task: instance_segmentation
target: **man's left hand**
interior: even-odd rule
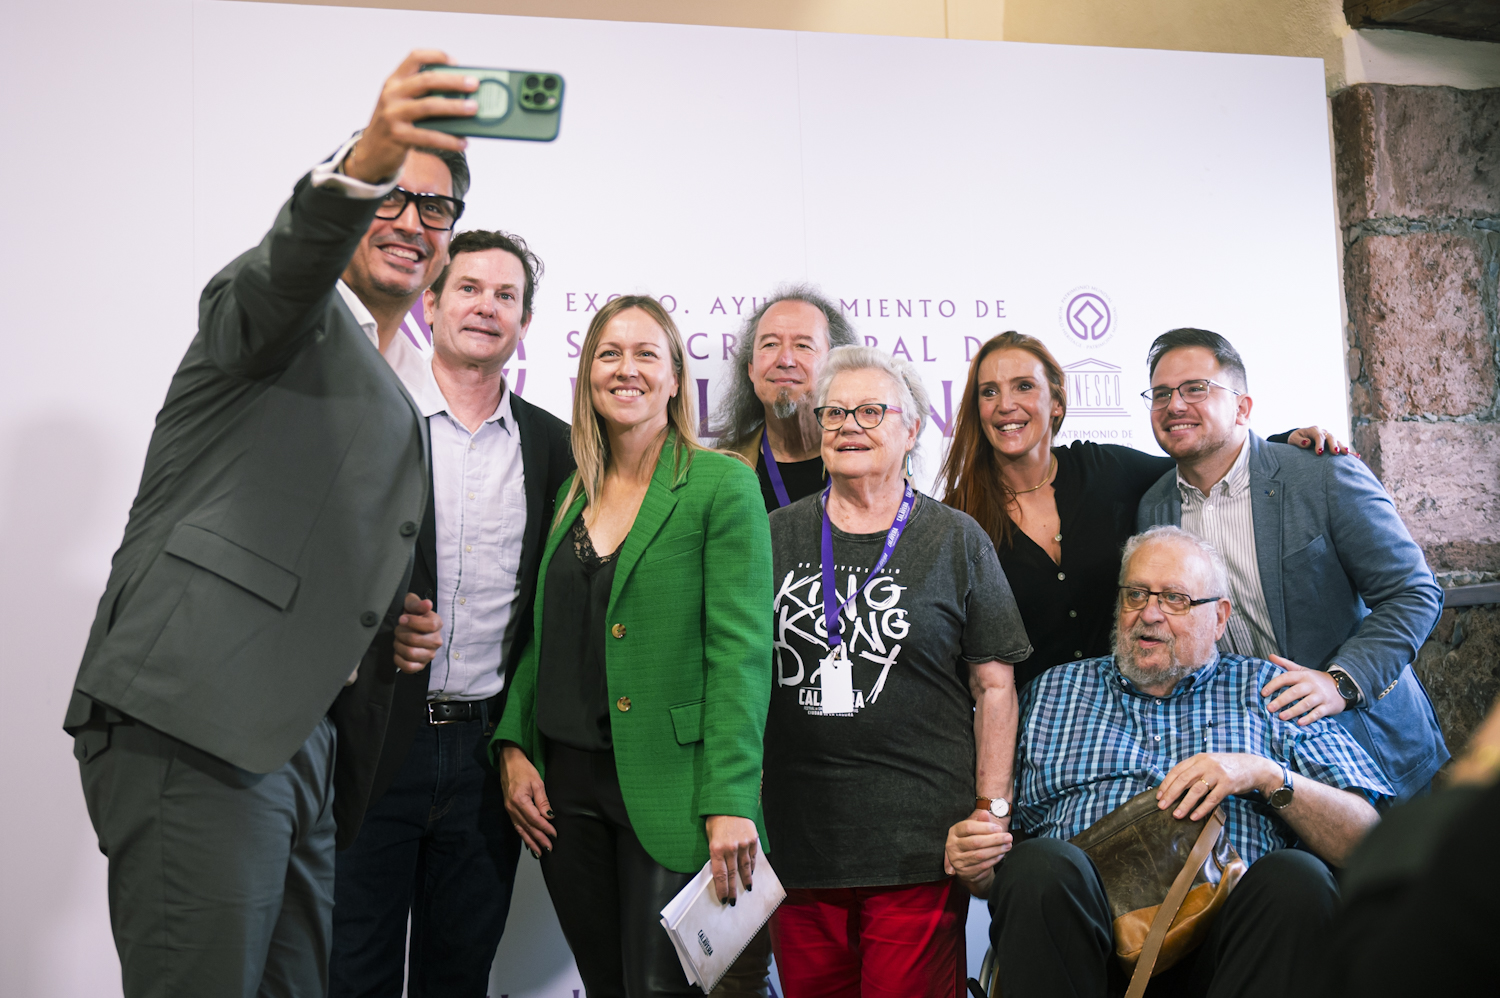
[[[1338,689],[1337,683],[1327,672],[1308,668],[1276,655],[1271,655],[1268,660],[1286,670],[1270,680],[1260,691],[1263,696],[1270,697],[1280,689],[1281,693],[1267,704],[1267,709],[1284,720],[1298,719],[1299,724],[1305,726],[1320,718],[1332,716],[1344,711],[1345,701]]]
[[[1267,758],[1247,753],[1200,753],[1178,763],[1167,775],[1157,790],[1158,806],[1164,810],[1177,804],[1173,816],[1179,819],[1189,817],[1195,821],[1204,819],[1227,797],[1259,789],[1266,794],[1281,786],[1282,771],[1279,765]]]

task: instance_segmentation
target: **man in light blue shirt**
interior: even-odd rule
[[[484,762],[484,748],[502,712],[508,677],[530,630],[538,560],[557,490],[573,467],[566,424],[514,394],[505,372],[529,326],[541,264],[518,235],[473,229],[452,237],[448,264],[423,297],[424,316],[433,333],[433,353],[428,357],[398,338],[385,354],[429,426],[432,458],[432,501],[419,531],[411,592],[395,635],[396,688],[368,811],[358,839],[338,857],[330,994],[336,998],[400,994],[405,962],[408,995],[486,995],[490,968],[507,916],[521,842],[504,808],[498,777]]]

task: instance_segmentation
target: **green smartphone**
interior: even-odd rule
[[[456,92],[432,92],[437,96],[460,98],[471,97],[479,103],[477,113],[472,117],[446,117],[425,119],[415,123],[422,127],[456,135],[552,142],[558,135],[565,87],[563,76],[554,72],[510,70],[492,68],[430,64],[422,67],[423,71],[437,70],[474,76],[479,82],[477,90],[471,94]]]

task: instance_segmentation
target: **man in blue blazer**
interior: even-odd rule
[[[1152,387],[1147,393],[1156,440],[1178,464],[1145,494],[1138,509],[1138,527],[1177,524],[1214,544],[1229,562],[1235,625],[1221,639],[1221,651],[1267,658],[1285,669],[1262,690],[1280,716],[1303,724],[1334,715],[1379,763],[1401,800],[1424,791],[1449,754],[1429,698],[1410,665],[1442,610],[1442,592],[1380,482],[1358,459],[1325,460],[1290,445],[1269,443],[1248,430],[1251,407],[1243,362],[1227,339],[1206,330],[1176,329],[1157,337],[1148,354]]]

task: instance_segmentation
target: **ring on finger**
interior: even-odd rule
[[[1199,782],[1203,784],[1209,791],[1212,791],[1214,785],[1209,784],[1206,780],[1200,777]]]

